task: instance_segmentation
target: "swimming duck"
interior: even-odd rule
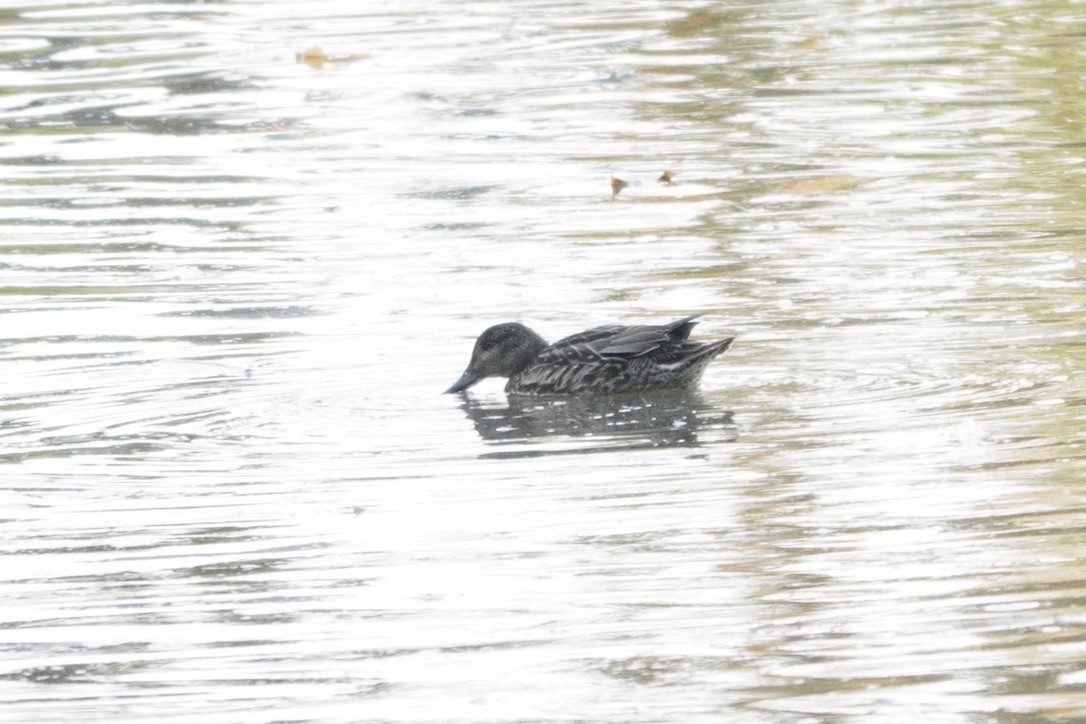
[[[549,345],[536,333],[524,325],[514,322],[495,325],[483,332],[476,342],[470,362],[463,374],[445,393],[463,391],[487,376],[508,377],[505,392],[523,395],[632,392],[692,386],[696,384],[710,361],[729,347],[735,337],[712,342],[694,342],[687,340],[697,317],[692,316],[665,325],[601,326],[567,337]]]

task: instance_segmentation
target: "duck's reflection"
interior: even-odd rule
[[[520,448],[491,454],[506,457],[650,447],[694,447],[702,444],[707,434],[717,443],[737,440],[737,429],[733,421],[733,413],[711,405],[699,392],[686,390],[646,394],[576,398],[538,398],[510,396],[505,400],[482,400],[466,395],[461,406],[483,439],[493,444]],[[547,441],[556,445],[522,445]]]

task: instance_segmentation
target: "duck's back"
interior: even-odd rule
[[[511,378],[505,389],[510,393],[529,394],[566,394],[586,392],[614,393],[688,386],[697,382],[709,361],[729,347],[732,339],[708,343],[691,342],[687,340],[695,321],[690,317],[665,325],[601,326],[562,339],[543,350],[529,367]]]

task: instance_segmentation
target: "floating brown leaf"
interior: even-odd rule
[[[318,47],[314,46],[302,51],[297,52],[295,56],[296,62],[305,64],[315,69],[321,69],[329,59],[327,55]]]
[[[621,192],[621,190],[628,186],[628,182],[617,178],[612,175],[611,178],[612,200]]]

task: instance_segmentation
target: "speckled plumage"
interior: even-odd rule
[[[507,376],[506,393],[529,395],[632,392],[692,386],[697,383],[708,363],[732,344],[733,338],[710,342],[695,342],[687,340],[697,317],[689,317],[664,325],[602,326],[569,336],[548,346],[535,332],[518,323],[499,324],[487,329],[476,342],[471,361],[463,375],[447,392],[458,392],[489,376]]]

